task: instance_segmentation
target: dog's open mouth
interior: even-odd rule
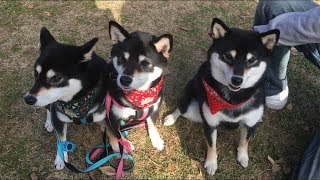
[[[241,89],[239,88],[242,86],[235,86],[231,84],[228,84],[229,89],[233,91],[237,91]]]

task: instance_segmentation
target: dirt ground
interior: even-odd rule
[[[96,49],[97,53],[108,61],[111,44],[108,35],[108,20],[116,20],[131,32],[138,30],[145,31],[157,35],[170,32],[174,37],[173,51],[170,60],[171,73],[165,78],[165,99],[157,125],[160,133],[165,142],[165,149],[161,152],[156,151],[152,146],[145,130],[141,129],[131,131],[129,137],[135,146],[134,156],[136,163],[134,171],[128,178],[142,179],[146,178],[155,179],[284,179],[290,178],[290,173],[301,157],[312,136],[319,127],[319,119],[318,112],[320,100],[316,98],[320,89],[320,72],[300,54],[290,58],[288,74],[290,93],[289,105],[283,110],[279,111],[266,110],[262,123],[258,126],[256,135],[250,143],[249,152],[250,161],[248,169],[242,168],[236,160],[236,150],[239,139],[238,131],[219,130],[217,146],[218,150],[218,170],[215,176],[208,176],[203,166],[206,154],[206,145],[200,125],[181,118],[173,127],[166,127],[162,125],[162,120],[167,113],[174,109],[176,99],[181,93],[184,86],[196,71],[198,66],[206,59],[206,52],[211,42],[207,34],[213,17],[221,18],[231,27],[251,28],[257,2],[251,1],[217,1],[213,2],[191,1],[131,1],[127,2],[119,1],[104,1],[100,2],[90,1],[71,2],[8,1],[0,3],[0,130],[0,173],[3,179],[62,179],[66,178],[81,179],[88,178],[87,174],[77,174],[70,172],[66,169],[59,171],[55,170],[54,163],[56,148],[56,139],[53,133],[48,133],[44,128],[45,116],[45,110],[41,108],[33,108],[26,105],[23,100],[24,95],[33,84],[32,71],[32,66],[39,53],[39,34],[41,27],[46,26],[60,42],[79,45],[95,37],[99,37]],[[77,147],[75,152],[70,155],[69,161],[80,167],[85,168],[83,157],[86,151],[103,140],[98,125],[91,124],[87,126],[80,126],[72,125],[68,131],[68,139],[74,142]],[[268,160],[268,156],[280,161],[281,169],[276,172]],[[98,178],[108,178],[96,169],[93,174]]]

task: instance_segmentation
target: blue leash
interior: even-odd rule
[[[64,161],[64,151],[70,153],[68,152],[72,153],[75,149],[75,147],[74,143],[73,143],[69,141],[65,141],[63,142],[61,141],[59,136],[56,130],[54,128],[57,139],[57,152],[61,159]]]
[[[67,168],[72,171],[74,172],[81,173],[86,173],[95,169],[109,162],[110,165],[112,166],[110,162],[111,159],[117,157],[121,157],[121,153],[115,153],[109,154],[108,152],[108,148],[111,148],[110,144],[109,144],[105,142],[105,145],[99,145],[89,150],[86,154],[85,158],[86,162],[90,165],[89,167],[83,170],[80,170],[71,164],[64,161],[64,152],[71,153],[75,150],[75,146],[73,142],[67,141],[62,142],[56,130],[54,128],[57,139],[57,152],[59,156],[64,162]],[[106,157],[103,158],[96,162],[95,163],[90,160],[90,155],[92,151],[93,150],[98,148],[104,148],[106,151]],[[131,155],[127,153],[123,153],[123,156],[132,161],[133,166],[128,169],[130,169],[133,167],[134,163],[134,159]],[[122,131],[123,136],[127,136],[128,135],[128,131],[124,131],[123,133]],[[121,121],[121,124],[124,124],[124,121]]]

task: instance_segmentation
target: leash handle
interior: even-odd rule
[[[133,161],[134,164],[134,160],[132,156],[128,154],[124,153],[123,155],[120,153],[114,153],[107,156],[96,162],[87,168],[83,170],[80,170],[71,164],[66,162],[64,162],[67,168],[72,171],[76,173],[86,173],[95,169],[103,165],[108,162],[113,158],[121,156],[123,159],[123,156],[125,156],[129,159]],[[123,165],[122,163],[122,167],[123,169]],[[120,166],[120,163],[119,164]]]

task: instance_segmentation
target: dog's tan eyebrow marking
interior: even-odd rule
[[[36,72],[37,70],[38,74],[40,74],[42,70],[42,67],[39,65],[36,66]]]
[[[41,87],[36,94],[37,95],[38,95],[48,90],[47,88],[43,87]]]
[[[237,53],[236,50],[231,50],[230,53],[233,58],[234,60],[235,58]]]
[[[252,58],[253,56],[253,54],[251,53],[247,53],[246,59],[248,60]]]
[[[49,78],[53,77],[56,73],[51,69],[49,70],[48,70],[46,74],[47,78]]]
[[[140,62],[146,59],[146,56],[142,55],[139,55],[139,62]]]
[[[127,52],[124,52],[124,56],[126,60],[128,60],[130,56],[131,55]]]

